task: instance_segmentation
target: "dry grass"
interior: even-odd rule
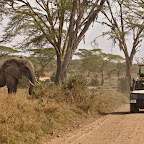
[[[42,132],[40,128],[39,127],[39,120],[38,120],[40,117],[43,118],[43,116],[39,116],[39,118],[37,114],[35,111],[35,106],[39,105],[38,104],[36,100],[31,101],[27,99],[27,95],[25,95],[26,91],[20,91],[22,92],[18,92],[16,95],[14,94],[9,95],[4,93],[1,93],[0,98],[0,137],[1,143],[6,143],[10,144],[17,143],[21,143],[19,144],[32,142],[34,143],[37,138],[42,135]]]
[[[17,94],[13,94],[9,95],[7,93],[7,89],[5,88],[1,88],[0,91],[0,144],[5,144],[3,143],[12,144],[24,144],[37,143],[41,143],[40,141],[41,137],[42,137],[47,134],[53,135],[55,129],[59,129],[64,126],[78,116],[71,109],[72,107],[67,106],[63,103],[60,102],[58,103],[53,99],[46,97],[41,98],[37,99],[31,99],[26,90],[19,90]]]
[[[85,117],[94,116],[101,113],[106,113],[110,111],[115,107],[121,104],[127,100],[127,96],[114,92],[104,92],[83,90],[73,91],[64,91],[59,87],[52,87],[50,88],[41,86],[43,87],[37,88],[36,93],[33,98],[29,97],[27,90],[18,90],[17,94],[13,94],[9,95],[7,93],[7,88],[0,88],[0,144],[41,144],[41,138],[46,135],[54,135],[55,131],[62,129],[66,127],[71,123],[75,122]]]
[[[94,92],[94,97],[91,104],[90,103],[90,107],[89,110],[92,116],[94,116],[96,113],[104,115],[102,114],[106,114],[109,113],[121,105],[125,103],[128,103],[128,98],[129,94],[124,93],[120,93],[116,91],[111,90],[109,91],[105,90],[107,91],[102,91],[98,90],[97,92]]]

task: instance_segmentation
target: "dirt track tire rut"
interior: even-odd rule
[[[47,144],[137,144],[143,144],[144,142],[144,112],[134,113],[130,113],[130,106],[129,104],[125,104],[114,112],[110,114],[106,115],[87,125],[79,129],[69,133],[66,135],[62,137],[53,139],[49,142],[44,143]]]

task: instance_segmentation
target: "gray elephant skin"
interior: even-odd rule
[[[24,75],[28,78],[30,83],[29,92],[30,96],[32,94],[34,85],[35,83],[35,76],[33,64],[32,65],[31,61],[23,57],[19,58],[11,58],[0,60],[0,87],[7,86],[9,95],[11,93],[16,93],[17,89],[18,82],[22,77],[22,75]]]

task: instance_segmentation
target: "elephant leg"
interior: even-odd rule
[[[2,87],[6,85],[6,81],[5,77],[2,73],[1,71],[0,73],[0,87]]]
[[[10,76],[8,76],[7,81],[7,86],[9,95],[11,93],[16,93],[17,89],[18,81],[19,80]],[[9,79],[8,80],[8,78],[9,78]]]
[[[17,87],[8,87],[7,85],[9,95],[11,93],[16,93],[17,89]]]
[[[17,91],[17,85],[7,85],[9,95],[11,93],[16,93]]]
[[[9,94],[13,93],[12,89],[10,88],[8,88],[8,92]]]

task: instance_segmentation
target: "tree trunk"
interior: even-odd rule
[[[128,79],[129,84],[131,84],[131,76],[132,64],[132,60],[129,56],[127,59],[126,57],[126,66],[127,64],[126,71],[126,76]]]
[[[63,62],[62,60],[62,56],[58,54],[57,55],[57,68],[56,79],[55,83],[58,84],[59,84],[60,80],[62,82],[66,79],[69,65],[72,59],[72,57],[76,48],[77,48],[78,44],[78,40],[76,38],[72,38],[67,47],[66,53]]]
[[[56,82],[57,85],[61,80],[63,82],[67,76],[68,68],[69,65],[71,61],[73,55],[83,37],[91,24],[95,19],[102,8],[105,1],[106,0],[101,0],[100,5],[96,8],[98,9],[94,10],[95,6],[94,4],[94,6],[90,12],[90,13],[87,19],[89,19],[85,22],[84,26],[85,27],[81,29],[83,30],[80,30],[81,26],[81,19],[83,22],[82,17],[82,13],[80,13],[77,20],[75,20],[76,14],[78,9],[77,5],[78,1],[77,0],[73,0],[73,4],[72,11],[70,19],[70,23],[69,27],[68,34],[69,37],[67,46],[66,53],[64,57],[64,61],[62,63],[61,57],[58,59],[56,60],[58,61],[57,64]],[[80,31],[82,32],[79,32]]]
[[[44,76],[45,66],[42,65],[41,68],[41,76]]]
[[[103,86],[104,82],[104,75],[102,70],[101,75],[101,86]]]
[[[62,65],[62,69],[60,75],[60,80],[63,81],[66,79],[68,70],[68,67],[71,61],[73,54],[73,48],[67,48],[67,49],[64,60]]]
[[[57,56],[57,68],[56,73],[55,84],[58,85],[60,81],[60,75],[62,67],[62,59],[60,55],[58,53]]]

